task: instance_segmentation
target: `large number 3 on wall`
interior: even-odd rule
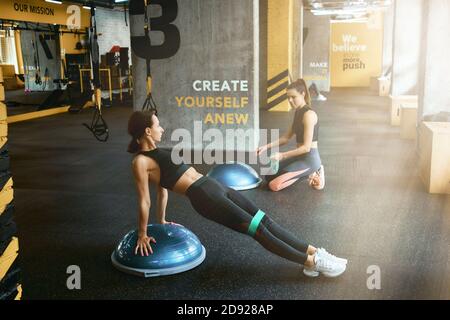
[[[160,45],[152,46],[150,37],[142,36],[131,36],[131,47],[134,53],[139,57],[146,59],[166,59],[175,55],[179,49],[180,45],[180,34],[178,29],[175,25],[171,24],[176,18],[178,13],[178,7],[177,0],[148,0],[148,3],[152,5],[160,5],[162,9],[162,14],[158,17],[150,19],[150,13],[148,13],[150,24],[150,30],[163,32],[164,36],[164,42]],[[145,5],[144,0],[130,0],[129,11],[130,15],[145,15]],[[144,26],[142,26],[142,30],[144,30]]]

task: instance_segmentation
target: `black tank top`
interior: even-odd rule
[[[304,128],[303,119],[304,115],[307,111],[312,110],[309,106],[304,106],[304,107],[296,109],[294,117],[294,120],[292,124],[292,130],[295,135],[296,135],[296,140],[298,144],[303,144],[304,142]],[[317,123],[314,127],[313,139],[312,140],[313,142],[318,141],[319,122],[317,122]]]
[[[171,154],[170,150],[158,149],[159,148],[148,151],[143,151],[138,153],[151,158],[157,162],[160,168],[160,185],[165,188],[171,190],[179,179],[190,167],[184,163],[178,164],[173,163],[171,158]]]

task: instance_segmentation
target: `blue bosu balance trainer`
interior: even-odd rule
[[[147,228],[147,234],[155,239],[156,243],[150,242],[153,252],[147,256],[141,256],[139,252],[135,255],[135,250],[137,243],[137,231],[135,230],[128,233],[120,242],[111,256],[112,263],[117,269],[130,274],[146,277],[153,277],[174,274],[186,271],[194,268],[202,263],[206,255],[206,251],[196,235],[189,230],[182,226],[167,224],[149,224]]]
[[[238,191],[242,190],[246,190],[256,188],[261,184],[262,180],[254,169],[248,165],[243,163],[235,162],[227,162],[227,163],[214,166],[208,173],[207,176],[213,178],[222,184]]]

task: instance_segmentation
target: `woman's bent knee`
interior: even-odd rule
[[[270,190],[273,192],[278,192],[290,186],[295,183],[298,179],[293,179],[289,181],[279,182],[273,181],[268,185]]]
[[[281,183],[277,183],[276,181],[272,180],[273,181],[269,182],[268,186],[270,190],[274,192],[278,192],[278,191],[282,190],[281,185]]]

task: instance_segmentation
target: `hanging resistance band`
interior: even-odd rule
[[[153,111],[157,116],[157,106],[153,98],[152,93],[152,84],[151,67],[150,65],[151,61],[148,57],[146,60],[146,70],[147,74],[146,83],[146,88],[147,96],[144,102],[142,107],[142,111]],[[149,37],[150,27],[150,21],[148,17],[148,7],[150,4],[150,0],[144,0],[145,9],[144,12],[144,28],[145,36],[150,42],[150,35]]]
[[[258,211],[254,216],[250,223],[248,230],[248,234],[253,237],[254,237],[261,222],[265,215],[265,214],[263,211],[259,210]]]
[[[94,5],[91,5],[91,20],[89,32],[91,67],[91,73],[92,83],[94,91],[94,95],[95,109],[92,120],[90,125],[86,124],[82,124],[85,126],[92,132],[94,136],[98,141],[105,142],[109,139],[109,130],[106,121],[102,118],[101,101],[101,91],[100,76],[99,55],[98,38],[96,26],[95,11]]]

